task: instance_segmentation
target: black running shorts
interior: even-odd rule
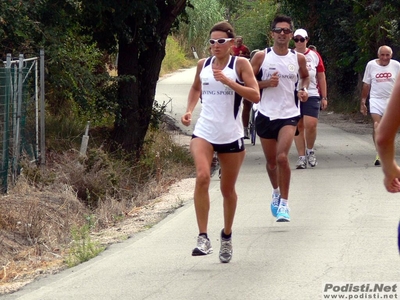
[[[211,143],[215,152],[220,153],[234,153],[241,152],[245,150],[244,141],[243,137],[231,143],[225,144],[215,144]],[[197,138],[199,137],[195,135],[192,135],[192,139]]]
[[[286,119],[276,119],[271,121],[270,119],[259,112],[258,113],[256,119],[256,131],[259,137],[267,139],[273,139],[277,140],[278,138],[279,132],[281,128],[288,125],[296,127],[300,118],[300,116],[295,117]]]

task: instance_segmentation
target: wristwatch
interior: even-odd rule
[[[304,91],[308,93],[308,91],[306,87],[302,87],[302,88],[298,90],[303,91]]]
[[[322,97],[321,100],[328,100],[327,97]]]

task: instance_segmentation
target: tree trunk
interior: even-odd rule
[[[140,30],[137,31],[137,35],[131,42],[126,42],[121,38],[119,44],[118,74],[121,78],[118,90],[118,95],[119,113],[116,117],[113,134],[113,140],[127,152],[135,154],[137,158],[140,156],[146,133],[148,129],[151,117],[156,87],[162,62],[165,56],[165,50],[166,40],[171,27],[176,18],[186,6],[186,0],[157,0],[157,6],[160,12],[160,16],[157,20],[155,33],[153,37],[140,37]],[[145,50],[139,49],[139,42],[142,38],[147,40]],[[132,31],[134,32],[136,23],[132,22]]]
[[[137,54],[135,57],[134,53],[138,53],[137,44],[133,42],[129,44],[121,40],[119,43],[118,70],[118,75],[120,79],[118,89],[118,103],[119,107],[114,126],[113,140],[125,150],[130,153],[137,148],[137,143],[140,139],[139,120],[140,112],[139,101],[140,93],[138,81],[140,82],[139,73],[139,60]]]

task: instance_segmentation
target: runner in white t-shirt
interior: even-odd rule
[[[307,45],[309,38],[307,31],[304,29],[297,29],[294,34],[295,49],[296,51],[305,55],[310,79],[310,84],[308,89],[309,95],[307,102],[300,102],[301,118],[298,124],[295,138],[294,138],[299,157],[296,165],[296,169],[307,169],[307,164],[311,167],[317,166],[317,160],[314,147],[317,135],[317,126],[320,109],[325,110],[327,106],[327,87],[325,73],[325,68],[321,57],[318,52],[308,49]]]
[[[369,94],[369,110],[374,124],[379,123],[386,109],[388,101],[392,92],[395,80],[399,73],[400,69],[400,63],[397,61],[392,59],[392,50],[389,46],[383,45],[378,50],[378,59],[376,59],[369,61],[366,67],[363,79],[363,84],[361,96],[361,104],[360,111],[366,116],[368,111],[367,109],[366,102]],[[373,164],[380,167],[380,159],[378,153]],[[375,143],[375,130],[373,130],[373,139]]]

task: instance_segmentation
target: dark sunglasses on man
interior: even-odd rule
[[[280,34],[280,32],[281,34],[283,30],[284,34],[288,34],[292,33],[292,30],[289,28],[285,28],[275,27],[277,28],[273,28],[272,31],[272,32]]]

